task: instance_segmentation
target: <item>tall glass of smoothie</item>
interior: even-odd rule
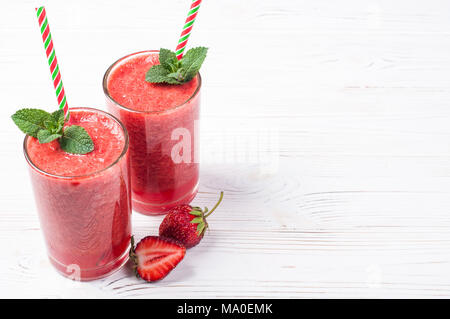
[[[26,136],[24,142],[24,153],[28,164],[40,221],[46,243],[49,258],[51,262],[61,274],[82,281],[97,279],[106,276],[121,267],[128,260],[128,252],[131,235],[131,203],[128,149],[128,135],[124,126],[114,116],[99,110],[88,108],[72,108],[70,112],[70,121],[65,125],[78,125],[84,127],[93,140],[94,150],[88,154],[80,155],[67,153],[62,150],[56,140],[46,144],[40,144],[36,138]]]
[[[124,124],[129,132],[130,145],[132,194],[133,208],[138,212],[149,215],[165,213],[171,208],[179,204],[189,203],[197,194],[199,177],[198,150],[199,138],[197,130],[199,117],[201,78],[198,73],[190,82],[179,85],[149,83],[145,81],[146,72],[154,65],[159,63],[159,51],[152,50],[134,53],[117,60],[106,72],[103,81],[103,86],[108,110],[119,118]]]

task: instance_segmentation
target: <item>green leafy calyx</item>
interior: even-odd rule
[[[94,148],[93,142],[86,130],[82,127],[75,125],[65,127],[64,125],[67,119],[65,119],[63,110],[58,110],[52,113],[47,112],[39,109],[26,108],[18,111],[12,115],[12,119],[19,129],[27,135],[37,138],[40,144],[48,143],[58,139],[61,148],[66,152],[76,154],[85,154],[91,152]]]
[[[160,64],[152,66],[146,73],[146,81],[153,83],[182,84],[188,82],[194,78],[200,69],[206,57],[208,48],[204,47],[198,47],[188,50],[186,53],[179,61],[175,53],[176,52],[161,48],[159,54],[159,60]]]
[[[202,236],[208,227],[208,223],[206,222],[206,218],[218,207],[221,202],[223,198],[223,190],[220,194],[219,200],[218,201],[212,209],[208,213],[208,208],[205,207],[203,211],[200,207],[192,207],[192,209],[190,212],[191,215],[195,216],[190,222],[193,224],[197,224],[197,227],[196,232],[198,237]]]

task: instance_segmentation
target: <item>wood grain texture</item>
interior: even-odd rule
[[[150,285],[134,278],[127,267],[107,278],[89,283],[71,282],[56,274],[48,263],[21,147],[22,137],[8,117],[18,108],[25,106],[53,108],[56,104],[34,15],[34,1],[14,1],[4,5],[6,13],[0,21],[0,89],[2,100],[0,111],[1,208],[0,223],[0,297],[149,298],[291,297],[296,298],[363,297],[450,297],[450,3],[446,1],[360,1],[230,0],[203,2],[189,46],[205,45],[211,48],[202,71],[203,78],[201,139],[202,157],[200,192],[194,202],[200,206],[212,205],[221,189],[225,191],[224,203],[210,220],[211,230],[199,246],[190,250],[181,264],[165,280]],[[46,6],[70,106],[87,106],[105,109],[101,81],[106,68],[119,57],[140,50],[175,46],[188,4],[184,1],[91,1],[47,1]],[[137,238],[156,233],[161,217],[147,217],[134,213],[133,230]]]

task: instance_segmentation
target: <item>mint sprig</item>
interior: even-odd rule
[[[159,60],[160,64],[152,66],[146,73],[146,81],[152,83],[182,84],[188,82],[194,78],[200,69],[206,57],[208,48],[204,47],[198,47],[188,50],[181,60],[177,60],[176,53],[170,50],[161,48],[159,54]]]
[[[12,119],[19,129],[27,135],[37,138],[40,144],[48,143],[58,139],[61,148],[66,152],[76,154],[86,154],[94,150],[94,146],[93,141],[87,132],[83,127],[75,125],[64,127],[66,120],[64,117],[64,112],[60,110],[50,113],[43,110],[27,108],[18,111],[12,115]]]

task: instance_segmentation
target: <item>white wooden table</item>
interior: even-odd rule
[[[0,297],[137,297],[141,298],[266,297],[450,297],[450,1],[373,1],[204,0],[189,45],[207,45],[211,50],[203,68],[201,186],[195,204],[212,206],[220,190],[226,191],[223,204],[210,219],[211,230],[199,246],[190,250],[181,264],[162,282],[149,284],[134,278],[127,267],[105,279],[87,283],[71,282],[58,275],[47,260],[21,144],[23,137],[8,117],[20,107],[56,108],[56,103],[34,14],[37,1],[11,1],[3,3],[0,24],[0,88],[2,104],[0,108],[1,163],[0,196]],[[101,80],[106,68],[119,57],[142,49],[174,48],[189,4],[187,0],[104,1],[45,1],[57,53],[70,105],[105,108]],[[134,213],[133,231],[137,238],[156,233],[161,217],[147,217]]]

